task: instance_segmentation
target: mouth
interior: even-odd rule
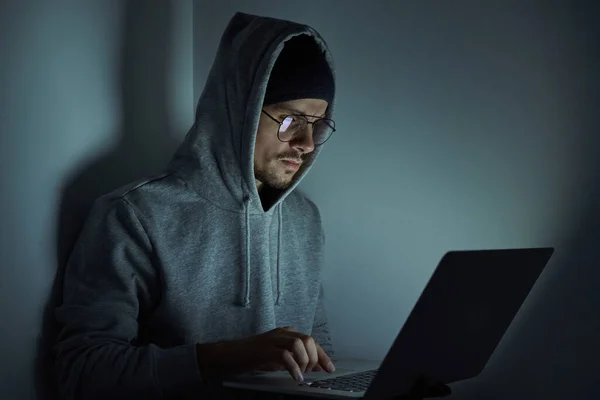
[[[302,164],[302,162],[297,160],[289,159],[281,159],[283,160],[279,160],[289,169],[298,170]]]

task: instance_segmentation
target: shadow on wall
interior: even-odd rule
[[[63,271],[70,252],[95,199],[129,182],[157,172],[166,165],[177,146],[172,134],[173,127],[168,115],[167,98],[170,55],[172,2],[139,0],[129,0],[124,3],[120,65],[121,113],[121,120],[118,145],[113,150],[95,159],[76,171],[64,182],[58,214],[56,242],[57,269],[51,293],[45,307],[41,335],[38,344],[35,368],[37,399],[52,399],[57,397],[53,379],[53,356],[52,349],[58,330],[54,321],[54,309],[61,299]]]

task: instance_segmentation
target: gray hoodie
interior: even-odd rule
[[[283,326],[292,326],[301,332],[312,335],[331,356],[332,351],[323,302],[320,279],[323,254],[324,236],[317,206],[293,189],[309,171],[321,147],[316,148],[311,161],[305,163],[290,188],[276,193],[271,206],[264,210],[256,187],[253,169],[253,151],[262,102],[271,69],[286,40],[300,34],[313,35],[333,71],[332,58],[323,39],[310,27],[286,21],[237,13],[226,29],[197,108],[195,122],[164,174],[122,188],[97,200],[70,257],[65,273],[62,303],[55,313],[61,329],[56,346],[56,370],[61,399],[174,398],[190,394],[205,399],[207,391],[198,370],[195,344],[243,338]],[[331,117],[334,106],[330,103],[327,116]]]

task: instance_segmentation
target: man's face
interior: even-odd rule
[[[262,112],[261,115],[256,140],[254,158],[254,169],[257,186],[260,190],[264,184],[277,189],[286,189],[291,183],[302,164],[315,149],[312,134],[312,125],[308,124],[304,131],[298,133],[290,142],[283,142],[278,139],[279,124]],[[326,101],[318,99],[300,99],[263,107],[264,111],[279,121],[283,121],[287,115],[307,115],[309,121],[313,121],[320,117],[324,117],[328,106]]]

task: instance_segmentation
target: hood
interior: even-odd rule
[[[231,19],[221,39],[219,48],[197,106],[194,124],[168,166],[173,171],[204,198],[224,209],[252,214],[272,212],[299,183],[311,168],[323,146],[318,146],[296,174],[293,182],[288,189],[279,192],[269,208],[264,210],[260,200],[254,177],[254,146],[264,97],[272,68],[286,41],[297,35],[305,34],[311,36],[321,48],[335,78],[332,57],[325,42],[317,32],[309,26],[282,20],[237,12]],[[328,105],[327,117],[332,118],[334,102]]]
[[[333,60],[326,43],[316,31],[309,26],[283,20],[246,14],[237,12],[231,19],[221,39],[217,53],[197,106],[194,123],[169,165],[169,170],[184,180],[190,188],[219,208],[244,214],[241,244],[245,263],[240,284],[239,305],[249,307],[251,301],[250,214],[270,214],[277,210],[278,225],[277,240],[276,306],[282,294],[280,257],[282,249],[283,221],[281,202],[292,192],[309,171],[317,158],[323,146],[317,146],[296,174],[292,183],[286,190],[276,192],[267,209],[263,208],[255,182],[254,169],[254,147],[264,98],[271,71],[287,40],[302,34],[310,35],[320,47],[335,79]],[[327,117],[332,118],[334,106],[334,100],[328,106]]]

